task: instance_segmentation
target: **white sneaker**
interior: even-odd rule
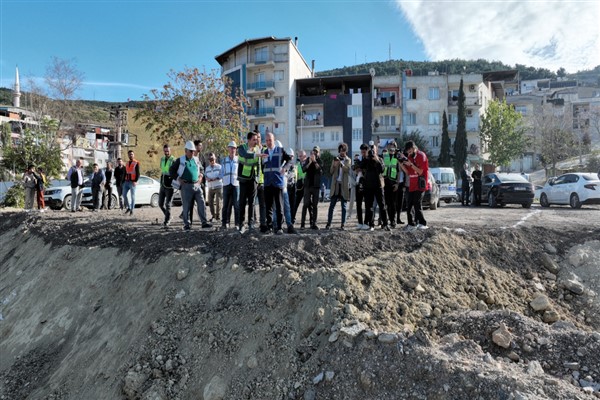
[[[367,225],[365,224],[364,223],[360,229],[363,230],[370,230],[370,227]]]
[[[417,229],[415,226],[411,225],[406,225],[404,229],[404,231],[411,232]]]
[[[363,224],[357,224],[356,229],[358,230],[362,230]]]
[[[429,227],[425,225],[418,224],[416,227],[416,229],[420,230],[424,230],[429,229]]]

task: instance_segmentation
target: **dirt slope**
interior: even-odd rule
[[[166,231],[144,221],[125,223],[111,215],[70,218],[68,212],[32,215],[3,213],[0,220],[0,399],[428,399],[498,398],[503,399],[580,399],[600,397],[600,305],[597,294],[600,289],[600,230],[505,229],[501,230],[433,228],[425,232],[308,232],[300,235],[264,236],[226,231],[182,233],[178,230]]]

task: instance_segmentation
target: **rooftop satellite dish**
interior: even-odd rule
[[[376,76],[375,75],[375,70],[374,68],[370,68],[369,72],[372,77]]]

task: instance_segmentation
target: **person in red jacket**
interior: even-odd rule
[[[427,224],[422,211],[422,200],[425,192],[431,187],[428,178],[429,171],[428,160],[426,154],[418,149],[413,141],[408,141],[405,145],[404,151],[409,156],[401,162],[401,168],[409,176],[409,185],[407,203],[407,218],[408,222],[407,229],[411,230],[415,229],[416,222],[416,229],[428,229]]]

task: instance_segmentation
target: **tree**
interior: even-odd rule
[[[150,94],[144,96],[145,103],[142,109],[134,116],[135,121],[140,120],[145,128],[151,132],[153,138],[161,143],[179,144],[189,140],[202,140],[207,151],[223,152],[230,140],[239,140],[241,136],[245,137],[244,133],[246,118],[243,106],[248,102],[238,91],[233,89],[229,78],[219,76],[215,69],[209,73],[201,72],[196,68],[186,68],[180,72],[171,70],[167,75],[170,80],[161,90],[152,90]]]
[[[451,143],[449,136],[448,129],[448,124],[446,111],[444,110],[442,120],[442,130],[441,145],[440,154],[438,160],[441,167],[450,167],[452,162],[451,157],[451,153],[450,149]]]
[[[466,99],[463,86],[463,79],[461,78],[459,89],[458,103],[457,130],[454,145],[454,160],[453,165],[455,171],[458,175],[467,159],[468,149],[468,143],[466,125],[466,109],[465,105]]]
[[[19,143],[15,146],[5,146],[3,155],[2,166],[5,170],[12,171],[17,177],[24,172],[29,164],[43,167],[48,176],[59,176],[62,170],[63,166],[61,151],[59,143],[54,140],[48,140],[49,137],[54,137],[55,132],[58,128],[58,121],[50,119],[46,117],[40,123],[39,128],[35,131],[27,128],[22,135]]]
[[[561,78],[567,76],[566,71],[564,67],[560,67],[557,71],[557,76]]]
[[[70,101],[75,99],[76,92],[80,90],[84,79],[84,74],[76,68],[75,60],[66,60],[55,57],[53,57],[50,64],[46,69],[45,81],[51,98],[55,100],[52,104],[54,109],[52,113],[58,118],[59,124],[59,129],[63,122],[68,118],[70,110],[71,102]]]
[[[556,164],[565,159],[572,154],[574,146],[573,121],[572,112],[565,112],[565,107],[546,103],[534,112],[530,118],[535,140],[535,146],[538,150],[540,154],[540,159],[545,169],[551,168],[551,176],[556,176]]]
[[[492,101],[489,105],[486,114],[481,121],[481,127],[480,131],[482,142],[486,144],[490,155],[490,162],[495,165],[500,166],[509,166],[512,159],[514,159],[522,155],[528,143],[523,122],[522,115],[504,101]]]

